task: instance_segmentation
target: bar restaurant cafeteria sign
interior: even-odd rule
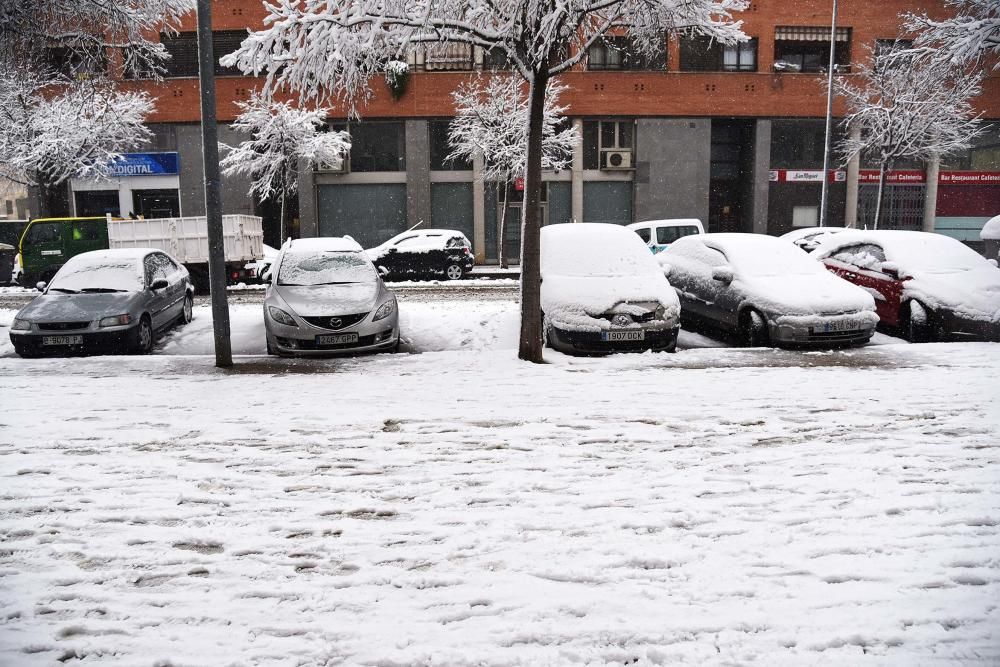
[[[121,158],[110,165],[109,175],[113,177],[175,175],[179,174],[179,158],[177,152],[165,152],[163,153],[131,153],[123,154]]]
[[[938,183],[944,185],[1000,185],[1000,172],[990,171],[940,171]],[[819,183],[822,179],[822,170],[803,170],[775,169],[770,171],[768,179],[772,182]],[[926,173],[920,170],[896,170],[886,173],[886,183],[897,185],[924,185],[926,181]],[[857,181],[862,184],[877,184],[879,180],[879,170],[861,170]],[[846,182],[846,172],[842,170],[829,170],[828,175],[829,182]]]

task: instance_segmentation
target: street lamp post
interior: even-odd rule
[[[828,193],[828,173],[829,169],[832,115],[833,85],[833,78],[835,63],[836,29],[837,21],[837,10],[838,4],[837,0],[833,0],[828,70],[828,85],[827,104],[825,122],[824,153],[822,175],[820,211],[818,223],[820,227],[826,226],[826,216]]]

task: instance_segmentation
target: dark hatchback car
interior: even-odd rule
[[[72,354],[133,352],[142,354],[152,351],[155,333],[192,320],[193,288],[186,268],[164,252],[154,249],[119,249],[88,252],[70,258],[47,285],[39,283],[44,292],[17,313],[10,329],[10,338],[17,353],[23,357]]]
[[[476,264],[470,242],[461,231],[442,229],[427,229],[405,232],[394,237],[382,244],[365,252],[387,280],[424,279],[438,279],[457,280],[466,276]]]

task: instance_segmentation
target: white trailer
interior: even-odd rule
[[[140,219],[108,219],[109,248],[131,248],[150,247],[164,250],[178,259],[188,268],[195,286],[200,290],[208,290],[208,241],[207,218],[203,216],[188,217]],[[262,221],[260,217],[247,215],[222,215],[227,280],[235,281],[243,278],[245,263],[263,258],[263,240]]]

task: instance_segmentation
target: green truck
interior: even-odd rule
[[[49,281],[69,258],[88,251],[115,248],[155,248],[167,252],[187,267],[197,289],[208,290],[208,246],[207,219],[203,216],[190,217],[116,220],[103,217],[71,217],[34,219],[29,223],[20,240],[22,274],[20,282],[26,286]],[[228,281],[235,282],[244,278],[246,263],[263,257],[263,238],[261,218],[247,215],[225,215],[223,219],[223,231]]]

